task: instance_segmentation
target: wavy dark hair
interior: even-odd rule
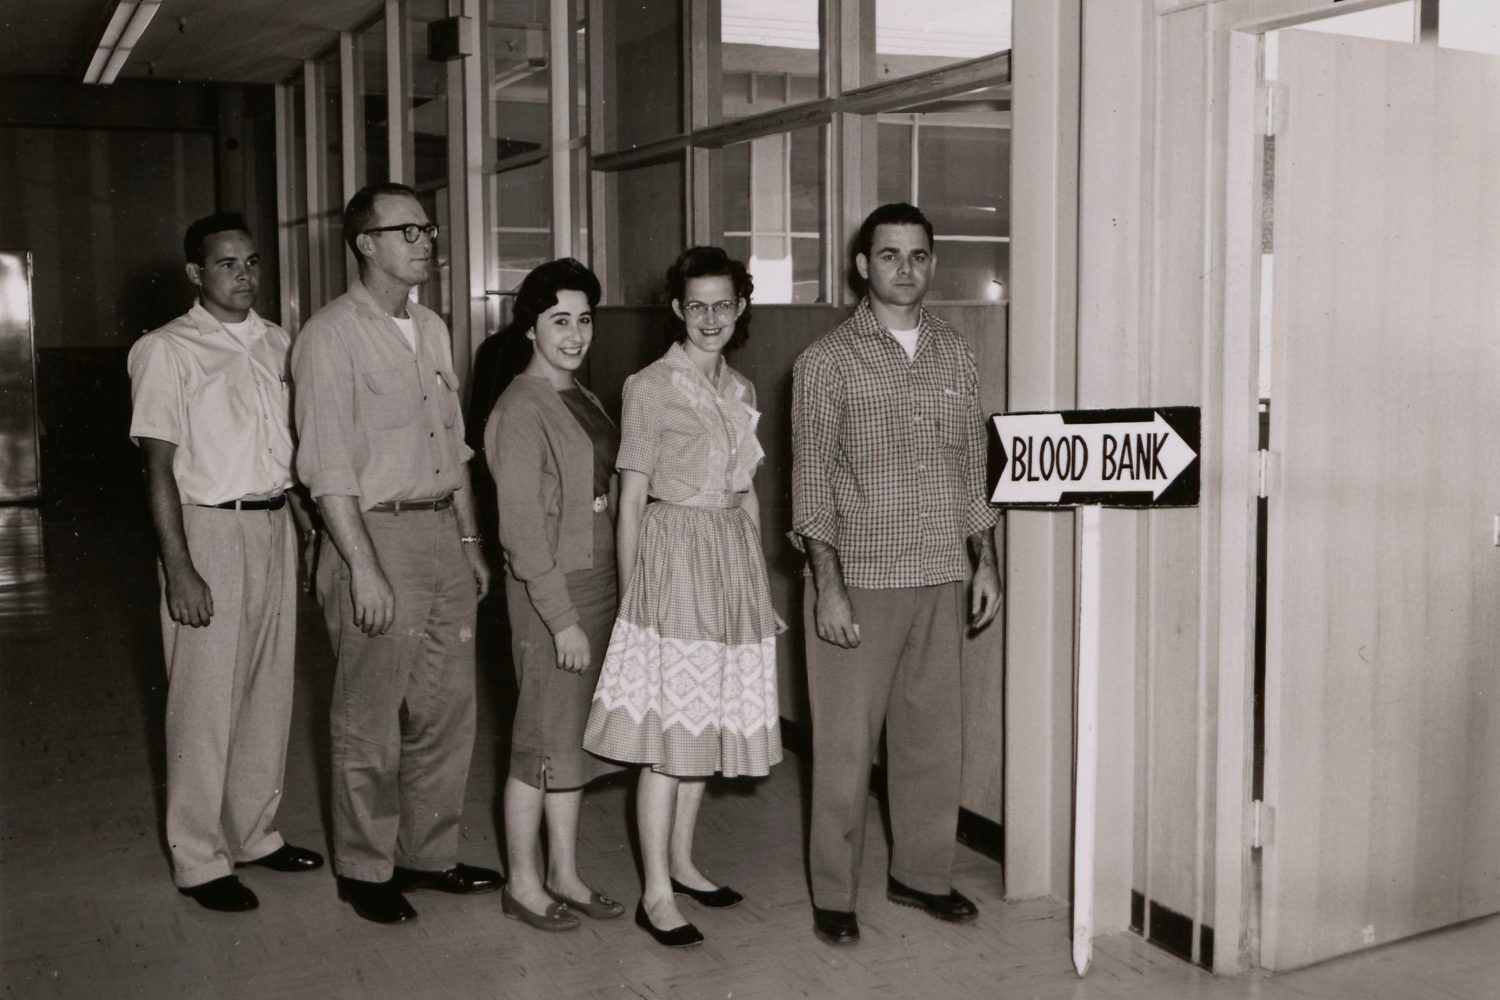
[[[867,281],[858,274],[857,258],[862,254],[868,259],[871,253],[876,229],[881,225],[919,225],[926,233],[930,250],[935,248],[934,229],[929,219],[916,206],[903,202],[883,204],[874,210],[864,219],[850,247],[849,266],[849,285],[857,294],[862,295],[867,291]]]
[[[522,336],[534,327],[538,317],[557,304],[560,291],[576,291],[585,294],[591,310],[597,307],[601,297],[600,281],[589,268],[574,258],[568,257],[546,262],[531,270],[523,280],[516,294],[513,317],[505,332],[512,336]]]
[[[725,346],[726,351],[737,349],[748,339],[752,311],[749,307],[754,288],[753,279],[743,263],[729,256],[725,250],[716,246],[694,246],[684,251],[668,270],[666,285],[667,298],[682,303],[685,298],[687,284],[690,279],[709,277],[726,277],[730,279],[737,299],[743,299],[748,306],[736,321],[735,331]],[[671,328],[675,340],[681,343],[686,337],[686,325],[674,312],[671,317]]]

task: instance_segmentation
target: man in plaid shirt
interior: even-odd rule
[[[804,350],[794,366],[794,540],[808,555],[812,580],[804,596],[813,745],[813,792],[810,857],[816,935],[832,945],[858,942],[856,904],[870,766],[884,722],[888,744],[887,789],[894,840],[887,898],[954,923],[976,919],[977,907],[951,887],[951,866],[960,789],[961,729],[960,653],[965,618],[974,630],[989,624],[999,608],[1000,589],[992,531],[999,515],[985,502],[986,444],[974,358],[964,338],[922,306],[935,266],[932,225],[914,205],[888,203],[868,215],[859,232],[854,261],[868,293],[851,318]]]

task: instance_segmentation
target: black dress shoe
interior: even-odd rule
[[[650,920],[642,900],[638,905],[635,915],[635,923],[649,934],[660,945],[670,948],[681,948],[699,945],[705,940],[703,934],[691,922],[669,930],[658,929]]]
[[[490,891],[500,888],[504,883],[504,878],[498,871],[460,863],[447,870],[431,871],[395,866],[392,880],[396,888],[404,892],[422,889],[431,889],[456,894],[472,894]]]
[[[723,885],[712,890],[700,890],[689,887],[672,878],[670,883],[674,894],[687,896],[703,906],[714,908],[729,908],[739,904],[744,899],[743,895]]]
[[[253,865],[267,868],[275,871],[295,873],[316,870],[324,864],[323,856],[312,850],[284,843],[280,848],[263,857],[244,862],[235,863],[237,868]]]
[[[206,909],[223,912],[241,912],[255,909],[258,905],[258,900],[254,893],[233,875],[227,875],[193,887],[179,887],[179,892],[191,898]]]
[[[336,876],[339,899],[349,903],[360,917],[376,923],[393,924],[415,919],[418,915],[391,881],[376,882]]]
[[[842,911],[826,909],[813,906],[815,936],[829,945],[853,945],[858,943],[860,934],[856,914],[852,911]]]
[[[967,923],[977,918],[978,912],[975,903],[953,889],[944,895],[922,892],[906,885],[893,878],[888,878],[887,898],[892,902],[919,909],[940,920],[955,923]]]

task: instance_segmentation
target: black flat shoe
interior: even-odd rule
[[[254,893],[233,875],[227,875],[193,887],[179,887],[179,892],[191,898],[206,909],[222,912],[243,912],[257,908],[258,900]]]
[[[284,844],[279,848],[266,856],[248,861],[236,863],[235,868],[241,868],[252,865],[289,873],[311,871],[323,867],[324,857],[313,850]]]
[[[965,923],[975,920],[978,914],[977,908],[971,900],[952,889],[945,895],[922,892],[909,887],[893,878],[888,878],[887,898],[892,902],[919,909],[940,920],[953,923]]]
[[[699,945],[705,940],[703,934],[691,923],[668,930],[658,929],[651,921],[647,914],[643,899],[638,905],[635,915],[635,923],[649,934],[660,945],[670,948],[681,948]]]
[[[744,900],[744,896],[731,888],[721,886],[713,890],[703,890],[693,889],[673,879],[670,883],[674,894],[687,896],[701,905],[712,908],[729,908],[737,905]]]
[[[455,894],[473,894],[496,890],[504,884],[504,878],[499,871],[460,863],[447,870],[435,871],[421,870],[395,866],[392,881],[398,890],[405,892],[423,889],[430,889]]]
[[[815,936],[829,945],[853,945],[858,943],[860,934],[857,918],[855,912],[824,909],[813,906]]]
[[[395,924],[415,919],[418,915],[391,881],[376,882],[336,876],[339,899],[351,904],[357,915],[372,922],[384,924]]]

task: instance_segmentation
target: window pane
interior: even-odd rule
[[[356,43],[356,60],[360,83],[363,133],[363,169],[358,174],[360,185],[387,182],[389,178],[389,119],[386,54],[385,49],[385,23],[383,17],[359,34]]]
[[[876,0],[876,50],[873,83],[904,77],[1011,49],[1011,0]]]
[[[447,17],[447,0],[407,0],[405,8],[407,39],[407,160],[409,171],[406,181],[418,190],[421,201],[431,220],[442,228],[435,248],[436,258],[427,281],[418,288],[418,302],[439,313],[451,326],[450,269],[449,247],[455,237],[459,238],[450,215],[448,193],[448,146],[447,63],[428,58],[427,24]]]
[[[489,178],[490,216],[495,222],[490,249],[491,271],[487,286],[494,291],[513,292],[530,269],[551,258],[551,215],[550,168],[545,161],[493,175]]]
[[[888,122],[883,120],[878,124],[877,135],[878,150],[877,183],[878,199],[882,204],[894,202],[911,202],[915,199],[911,186],[912,148],[912,129],[911,125]]]
[[[626,149],[676,135],[682,131],[682,80],[684,76],[680,0],[635,0],[631,3],[611,2],[602,4],[604,15],[603,36],[610,46],[605,69],[605,149],[610,150]]]
[[[327,302],[346,291],[345,269],[346,259],[342,234],[343,178],[342,113],[340,56],[337,51],[319,62],[324,86],[322,124],[324,131],[323,156],[323,203],[320,221],[322,241],[324,287],[321,301]]]
[[[938,116],[923,116],[918,129],[918,201],[941,236],[1004,236],[1009,234],[1009,189],[1010,133],[1008,127],[994,127],[978,123],[962,126],[932,125],[927,120]]]
[[[818,0],[723,0],[721,7],[721,107],[723,120],[734,119],[820,98],[823,93]]]
[[[755,300],[762,303],[826,302],[822,248],[826,231],[825,214],[824,166],[827,155],[825,126],[815,126],[786,133],[764,136],[723,149],[723,212],[726,246],[749,247],[748,265],[756,282]]]
[[[614,217],[611,229],[615,242],[615,285],[622,304],[662,303],[666,270],[682,249],[685,231],[683,162],[678,160],[619,172],[615,177]]]
[[[573,50],[574,55],[573,70],[573,85],[575,93],[575,136],[585,136],[588,132],[588,104],[589,82],[587,55],[587,0],[573,0],[572,5],[573,22],[575,26]]]
[[[546,0],[491,0],[488,26],[491,62],[488,86],[490,115],[489,124],[497,161],[543,149],[550,143],[548,7]]]
[[[939,236],[936,249],[937,264],[928,298],[937,301],[998,301],[1008,297],[1009,242],[973,242],[946,240]]]

